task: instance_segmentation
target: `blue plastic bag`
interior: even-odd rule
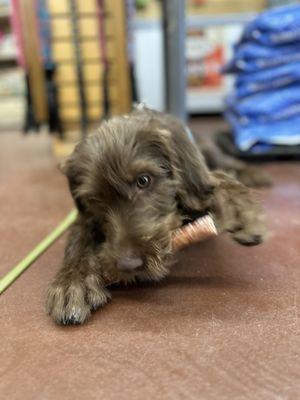
[[[241,124],[246,125],[250,123],[266,123],[270,121],[272,122],[292,117],[300,113],[300,84],[297,84],[277,90],[255,94],[241,99],[235,96],[229,96],[226,100],[227,109],[234,114]]]
[[[267,11],[261,14],[247,25],[243,33],[241,41],[250,41],[248,40],[256,41],[263,44],[270,45],[279,45],[291,43],[300,40],[300,4],[295,5],[275,8]]]
[[[253,147],[255,150],[255,145],[260,144],[277,145],[300,145],[300,116],[299,114],[291,118],[284,120],[274,122],[249,124],[250,125],[241,125],[235,115],[228,111],[224,115],[233,128],[234,138],[236,146],[242,151],[247,151]]]
[[[241,97],[252,95],[259,92],[272,90],[275,89],[290,85],[295,83],[300,84],[300,62],[282,65],[274,68],[266,69],[253,73],[241,73],[237,75],[235,85],[235,92],[236,96]]]
[[[225,73],[248,72],[256,72],[266,68],[270,68],[286,64],[288,63],[300,61],[300,41],[290,45],[282,46],[268,46],[255,42],[248,42],[236,45],[234,48],[234,55],[232,59],[223,69]]]
[[[267,146],[279,144],[284,145],[300,145],[300,5],[271,9],[263,13],[247,25],[240,41],[235,47],[233,59],[224,70],[231,72],[237,72],[234,94],[228,97],[226,101],[227,110],[225,115],[232,127],[236,145],[241,151],[260,151]]]

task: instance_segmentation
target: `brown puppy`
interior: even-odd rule
[[[47,310],[57,323],[83,323],[89,316],[92,310],[104,305],[111,296],[105,286],[109,282],[141,280],[159,280],[168,273],[172,256],[171,243],[171,232],[186,222],[202,215],[209,211],[214,217],[218,230],[231,232],[234,239],[243,244],[254,245],[262,242],[264,231],[260,208],[247,187],[222,172],[210,172],[200,151],[188,138],[183,124],[174,117],[149,110],[136,110],[128,116],[114,118],[102,124],[97,133],[81,141],[63,167],[63,171],[67,175],[71,192],[79,212],[78,218],[71,230],[62,267],[49,288],[47,295]]]

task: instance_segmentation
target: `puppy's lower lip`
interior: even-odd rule
[[[132,269],[122,269],[122,272],[127,273],[133,273],[138,272],[144,269],[144,266],[142,266]]]

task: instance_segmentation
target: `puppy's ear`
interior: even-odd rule
[[[174,178],[177,182],[177,195],[179,206],[186,210],[203,210],[208,204],[212,196],[214,188],[217,183],[217,181],[209,170],[202,154],[199,150],[196,143],[193,143],[187,135],[183,126],[176,120],[172,119],[170,124],[160,128],[152,129],[152,134],[147,135],[152,147],[155,146],[159,151],[167,159],[170,170]]]
[[[175,154],[175,171],[179,182],[177,195],[179,204],[183,209],[198,210],[202,210],[208,205],[208,201],[212,196],[214,188],[217,184],[217,180],[213,176],[209,170],[202,154],[199,150],[196,143],[194,143],[190,140],[185,132],[177,132],[172,135],[173,147]]]
[[[84,212],[84,206],[81,200],[77,190],[81,183],[81,178],[80,169],[77,160],[76,153],[76,149],[70,156],[60,163],[59,168],[62,173],[67,177],[69,188],[74,201],[77,208],[81,213]]]

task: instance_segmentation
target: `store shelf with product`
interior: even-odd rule
[[[10,16],[10,1],[8,0],[0,0],[0,19],[5,20],[9,20]]]
[[[246,23],[253,19],[258,13],[253,11],[252,12],[230,13],[223,14],[207,15],[187,15],[186,23],[188,28],[192,28],[205,27],[221,25],[241,23],[242,24]]]
[[[12,61],[16,62],[16,45],[14,36],[10,33],[3,31],[0,26],[0,62],[5,62]]]
[[[10,11],[8,7],[0,6],[0,19],[8,19],[10,16]]]
[[[187,21],[186,58],[187,78],[187,111],[190,113],[214,113],[223,111],[223,97],[232,86],[232,78],[223,76],[221,72],[222,67],[229,59],[232,53],[232,44],[239,39],[244,24],[245,19],[239,20],[237,16],[237,19],[229,24],[225,20],[223,24],[219,15],[217,18],[211,18],[211,25],[207,24],[201,25],[200,20],[198,25],[194,22],[191,28],[188,18]],[[216,20],[216,24],[212,23]]]
[[[15,37],[12,32],[11,21],[11,12],[9,2],[4,0],[0,0],[0,100],[0,113],[1,129],[15,129],[22,126],[24,113],[24,96],[25,92],[24,75],[23,71],[17,66],[17,51]]]
[[[244,26],[268,5],[266,0],[246,0],[229,2],[224,0],[186,0],[186,54],[187,79],[186,102],[188,113],[215,113],[222,112],[224,108],[223,103],[224,96],[232,86],[232,78],[222,75],[221,68],[228,61],[232,54],[232,45],[238,40]],[[163,40],[162,13],[160,1],[155,0],[142,1],[142,5],[137,11],[135,20],[137,72],[143,70],[139,77],[139,90],[141,94],[141,100],[158,109],[164,109],[163,101],[158,100],[164,97],[164,83],[163,61],[161,55],[163,51]],[[146,84],[148,80],[157,82],[156,87]],[[151,56],[146,54],[145,48],[151,49]],[[151,66],[148,70],[144,68],[146,64]]]
[[[226,0],[185,0],[186,12],[187,17],[191,16],[200,15],[205,16],[205,18],[210,18],[211,16],[237,14],[244,14],[261,11],[266,7],[268,2],[265,0],[234,0],[230,1]],[[144,0],[142,5],[137,8],[137,17],[143,19],[157,19],[161,14],[160,1],[154,0]]]

